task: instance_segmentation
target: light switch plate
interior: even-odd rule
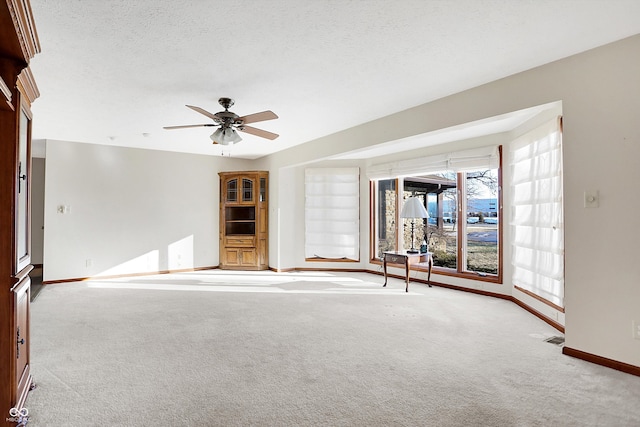
[[[585,190],[584,193],[584,207],[587,208],[595,208],[599,207],[599,194],[598,190]]]

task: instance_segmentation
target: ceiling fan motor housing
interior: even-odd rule
[[[224,97],[220,97],[218,101],[221,106],[226,109],[227,109],[234,105],[235,101],[233,99]]]
[[[232,112],[228,111],[223,111],[215,114],[218,122],[226,128],[236,124],[242,124],[242,120],[236,120],[240,117],[238,115]]]

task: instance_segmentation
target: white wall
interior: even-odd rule
[[[640,341],[632,337],[632,320],[640,321],[640,270],[635,267],[637,240],[635,213],[640,212],[640,197],[632,189],[633,183],[640,182],[640,128],[638,121],[640,101],[640,34],[633,37],[407,110],[273,155],[268,161],[271,171],[378,144],[561,100],[563,108],[564,128],[565,269],[566,343],[568,347],[640,367]],[[583,208],[584,190],[599,190],[601,207],[593,209]],[[292,248],[283,248],[282,256],[287,259],[296,258]],[[270,235],[279,235],[278,224],[270,221]],[[299,210],[296,215],[302,216],[305,211]]]
[[[247,162],[235,159],[98,145],[48,140],[46,155],[45,239],[44,246],[44,281],[100,276],[176,270],[213,266],[218,265],[219,191],[218,171],[246,168]],[[68,206],[68,213],[58,213],[59,206]]]
[[[31,177],[31,234],[31,264],[43,264],[44,226],[44,200],[45,178],[45,158],[32,158]]]

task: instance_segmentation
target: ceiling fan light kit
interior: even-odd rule
[[[242,139],[234,129],[228,128],[223,129],[219,127],[210,137],[214,144],[229,145],[234,144],[242,140]]]
[[[222,97],[217,101],[225,110],[214,114],[197,106],[185,105],[189,108],[204,115],[213,120],[214,123],[191,125],[168,126],[163,129],[174,129],[198,127],[206,127],[219,126],[210,137],[214,144],[229,145],[234,144],[242,140],[237,131],[243,132],[271,140],[275,139],[280,135],[260,129],[249,126],[245,124],[275,119],[279,117],[276,114],[269,110],[244,116],[239,116],[227,109],[235,104],[234,99]]]

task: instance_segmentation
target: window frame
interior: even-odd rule
[[[497,197],[497,209],[498,219],[497,230],[498,270],[497,274],[477,272],[467,270],[465,252],[467,239],[466,232],[466,220],[463,226],[457,227],[457,258],[456,269],[437,266],[433,265],[432,272],[439,275],[468,279],[499,284],[503,284],[503,270],[504,264],[503,255],[504,239],[503,190],[503,152],[501,144],[498,148],[498,155],[497,178],[498,182]],[[378,217],[377,182],[380,180],[370,179],[370,225],[369,229],[370,237],[370,263],[381,265],[382,263],[377,253],[377,229]],[[458,202],[456,209],[458,218],[466,218],[466,181],[464,172],[457,172],[456,177],[456,182]],[[398,205],[402,198],[400,186],[400,179],[396,176],[396,248],[400,248],[401,224]],[[411,270],[427,272],[429,267],[418,264],[413,264]],[[401,189],[404,191],[404,184]]]

